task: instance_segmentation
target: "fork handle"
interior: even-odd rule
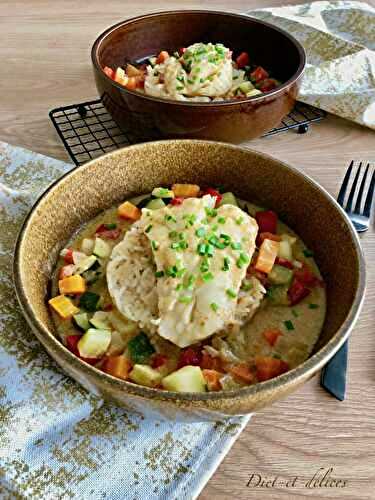
[[[329,392],[336,398],[341,401],[345,400],[346,384],[346,378],[348,354],[348,340],[345,343],[328,363],[324,367],[321,374],[321,386]]]

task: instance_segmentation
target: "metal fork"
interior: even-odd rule
[[[351,175],[353,169],[354,161],[352,161],[345,175],[337,200],[347,213],[357,232],[359,233],[367,231],[370,225],[370,221],[371,209],[374,197],[375,181],[375,170],[373,171],[366,196],[364,192],[367,178],[370,167],[370,163],[368,163],[362,178],[354,206],[354,211],[352,208],[357,187],[362,167],[362,162],[359,163],[349,194],[346,205],[345,204],[345,199],[348,188]],[[322,370],[321,381],[322,386],[335,397],[341,401],[345,400],[348,345],[348,340],[335,355]],[[362,210],[363,201],[364,199],[364,205]]]

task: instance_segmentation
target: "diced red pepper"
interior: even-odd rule
[[[67,248],[67,252],[64,257],[64,262],[67,264],[72,264],[74,263],[73,256],[73,249],[69,248],[68,250]]]
[[[269,283],[267,274],[260,271],[257,271],[254,266],[255,265],[250,265],[247,270],[247,274],[253,276],[254,276],[260,281],[262,285],[266,287]]]
[[[201,352],[198,351],[192,348],[187,348],[181,352],[178,362],[178,368],[189,365],[198,366],[201,364],[202,356]]]
[[[236,62],[237,66],[239,69],[244,68],[244,67],[249,65],[249,56],[247,52],[243,52],[236,58]]]
[[[103,68],[103,71],[109,78],[114,79],[115,71],[109,67],[108,68],[107,66]]]
[[[295,278],[304,285],[310,287],[316,286],[319,282],[320,281],[318,277],[314,275],[310,268],[309,268],[307,264],[303,263],[302,268],[297,268],[294,273]]]
[[[166,363],[168,359],[167,356],[158,353],[153,357],[151,365],[152,367],[153,368],[158,368],[162,366]]]
[[[263,67],[259,66],[249,75],[257,83],[269,77],[269,75],[268,73]]]
[[[109,311],[113,310],[113,304],[108,304],[104,306],[103,309],[105,311]]]
[[[268,232],[276,235],[277,228],[277,224],[278,218],[276,213],[270,210],[265,211],[260,211],[256,212],[255,217],[259,227],[259,233]]]
[[[209,187],[204,190],[203,195],[210,195],[214,197],[216,197],[215,207],[217,207],[221,201],[222,200],[222,196],[219,191],[213,188]]]
[[[184,47],[183,47],[178,50],[178,51],[181,56],[185,53],[187,49]]]
[[[278,338],[278,337],[282,335],[282,332],[278,329],[272,328],[274,329],[270,329],[263,331],[263,335],[265,339],[269,344],[270,346],[274,346]]]
[[[81,337],[81,335],[73,335],[66,337],[67,348],[73,353],[78,356],[79,356],[79,353],[77,345]]]
[[[258,85],[260,91],[265,92],[272,90],[278,86],[278,82],[274,79],[270,78],[265,78],[265,79],[259,82]]]
[[[170,204],[173,205],[181,205],[183,203],[184,199],[183,197],[175,197],[171,199]]]
[[[107,229],[106,224],[101,224],[96,230],[96,234],[100,234],[101,237],[114,240],[118,238],[121,234],[121,230],[117,228],[115,229]]]
[[[270,357],[257,357],[255,360],[256,370],[256,374],[259,381],[265,381],[282,374],[289,370],[289,365],[284,361],[276,358]]]
[[[289,269],[292,270],[294,269],[294,266],[292,262],[287,259],[281,258],[282,257],[277,257],[275,261],[275,263],[281,266]]]
[[[296,278],[294,278],[293,282],[287,293],[290,301],[290,305],[293,306],[297,304],[310,294],[310,290],[300,281]]]
[[[203,369],[207,369],[211,370],[212,369],[218,371],[222,371],[222,364],[220,358],[216,357],[213,357],[210,355],[205,351],[203,351],[200,366]]]

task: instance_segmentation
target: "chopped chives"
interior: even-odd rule
[[[167,268],[165,272],[166,272],[166,275],[172,277],[176,277],[178,269],[177,266],[172,266],[168,268]]]
[[[164,276],[164,271],[156,271],[155,273],[155,277],[159,278]]]
[[[154,240],[152,240],[151,243],[151,245],[154,251],[156,251],[157,250],[159,246],[157,242]]]
[[[310,250],[306,249],[304,249],[303,252],[304,256],[310,258],[308,257],[312,257],[314,256],[314,252]]]
[[[192,289],[193,284],[195,280],[195,277],[192,275],[190,275],[186,281],[185,285],[184,283],[184,288],[189,290]]]
[[[219,308],[217,304],[215,303],[211,303],[210,305],[211,309],[215,312],[217,312],[218,308]]]
[[[170,231],[168,235],[170,239],[172,239],[177,238],[178,234],[177,231]]]
[[[231,298],[236,298],[236,293],[231,289],[227,289],[226,292],[227,295]]]
[[[207,207],[206,206],[205,211],[207,215],[207,216],[212,217],[216,217],[217,215],[217,210],[215,209],[210,208]]]
[[[319,308],[319,305],[314,303],[311,303],[308,305],[309,309],[315,309]]]
[[[180,248],[180,244],[179,242],[175,242],[173,243],[169,246],[173,249],[175,249],[175,250]]]
[[[288,320],[283,322],[285,323],[284,324],[287,330],[290,331],[294,330],[294,325],[292,321]]]
[[[177,87],[176,85],[176,90],[180,90],[178,91],[183,90],[184,87],[179,85]]]
[[[240,217],[235,220],[237,221],[235,221],[237,225],[241,225],[244,219],[241,215]]]
[[[272,356],[273,358],[278,359],[282,359],[281,356],[277,353],[273,353]]]
[[[212,257],[214,254],[214,246],[210,244],[207,244],[206,247],[206,255],[210,257]]]
[[[228,235],[224,233],[221,233],[220,235],[220,239],[221,238],[225,240],[230,241],[231,239],[232,238]]]
[[[197,251],[199,255],[205,255],[206,253],[206,249],[207,245],[203,243],[199,243],[197,247]]]
[[[176,277],[182,277],[185,272],[186,272],[186,268],[182,268],[178,270],[176,274]]]
[[[176,291],[180,291],[183,287],[182,283],[179,283],[176,287]]]
[[[223,265],[222,270],[224,271],[228,271],[229,269],[229,259],[228,257],[224,257]]]
[[[292,311],[291,311],[293,316],[296,317],[298,317],[299,316],[296,310],[292,309]]]
[[[203,272],[203,273],[208,271],[209,269],[209,262],[207,258],[208,257],[204,257],[200,266],[200,271]]]
[[[193,80],[189,79],[186,81],[190,84],[193,84],[195,82]]]
[[[198,228],[195,232],[196,236],[199,237],[203,237],[206,233],[206,229],[203,227]]]
[[[235,250],[240,250],[242,248],[241,243],[237,242],[237,243],[232,242],[234,243],[231,243],[231,248]]]
[[[151,223],[145,230],[146,233],[149,233],[152,228],[152,227]]]
[[[117,224],[115,223],[105,223],[104,225],[107,230],[112,230],[117,228]]]
[[[226,221],[225,217],[220,216],[219,218],[218,216],[218,223],[223,224],[225,224]]]
[[[190,296],[182,296],[178,298],[178,300],[180,303],[184,303],[187,304],[191,302],[192,301],[192,297]]]
[[[203,281],[207,282],[212,280],[214,277],[212,273],[210,272],[208,272],[203,275],[202,276]]]
[[[173,216],[169,214],[166,214],[165,216],[165,220],[169,222],[170,221],[177,222],[176,218]]]

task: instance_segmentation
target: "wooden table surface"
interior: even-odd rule
[[[375,498],[375,265],[375,237],[373,226],[361,239],[366,257],[368,275],[366,301],[350,342],[349,383],[347,399],[341,404],[321,390],[317,376],[291,396],[254,416],[201,494],[200,500],[223,499],[332,499],[337,498],[365,500]],[[148,2],[116,0],[81,2],[67,0],[56,2],[44,0],[1,0],[3,23],[0,32],[0,52],[2,61],[0,139],[64,160],[68,157],[48,118],[50,108],[97,98],[89,57],[90,45],[104,28],[124,18],[151,11],[181,8],[182,2],[153,0]],[[275,156],[304,171],[318,181],[333,195],[337,194],[346,167],[352,158],[375,161],[375,132],[345,120],[330,116],[302,136],[292,132],[252,141],[249,146]],[[262,5],[261,0],[203,1],[184,1],[183,8],[208,8],[243,12]],[[321,479],[329,468],[330,477],[342,482],[327,482],[307,483],[317,473]],[[264,487],[246,486],[253,473],[251,485],[255,485],[262,475]],[[292,2],[270,0],[266,5],[279,5]]]

